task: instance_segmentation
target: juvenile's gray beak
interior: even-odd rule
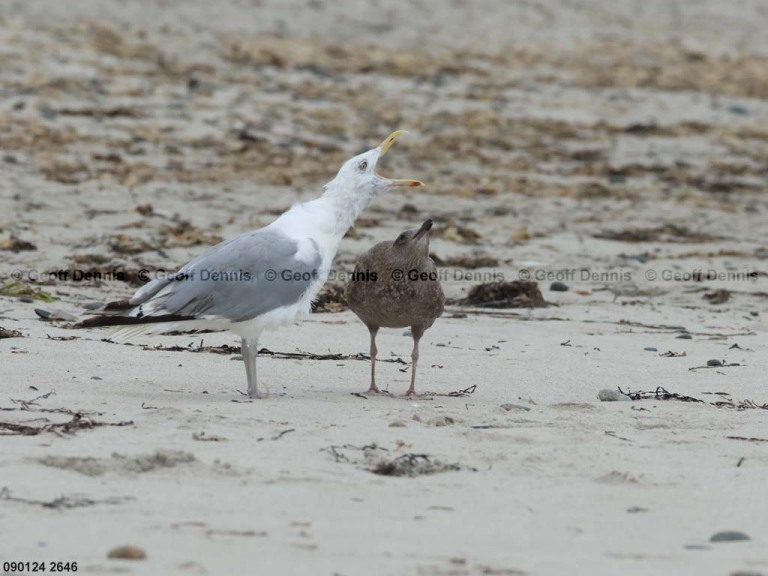
[[[433,225],[432,219],[427,219],[421,226],[415,235],[413,239],[417,241],[418,240],[429,233]]]

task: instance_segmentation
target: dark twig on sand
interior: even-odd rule
[[[284,352],[272,351],[266,348],[262,348],[258,350],[258,355],[264,356],[268,356],[279,359],[318,360],[347,361],[346,360],[370,361],[370,356],[361,353],[348,355],[339,353],[331,354],[319,354],[304,352]],[[151,346],[147,345],[143,346],[143,350],[152,351],[191,352],[197,353],[204,352],[225,355],[237,355],[241,354],[241,347],[228,345],[216,346],[195,346],[191,343],[187,346],[172,346],[168,347],[163,345]],[[387,359],[380,359],[377,361],[402,364],[407,365],[408,363],[400,357]]]
[[[662,400],[676,400],[686,402],[705,403],[702,400],[689,396],[669,392],[664,387],[658,386],[654,392],[649,391],[623,392],[620,387],[618,391],[634,400],[645,400],[649,399]]]
[[[726,436],[727,439],[735,440],[739,440],[753,442],[768,442],[768,439],[753,437],[731,436]]]
[[[293,429],[287,429],[279,432],[273,436],[270,440],[275,441],[280,439],[287,434],[293,432],[295,432],[295,429],[291,428]]]
[[[761,409],[768,410],[768,403],[759,404],[751,400],[734,401],[732,400],[722,400],[714,402],[708,402],[689,396],[670,392],[660,386],[654,391],[639,391],[633,392],[629,391],[625,392],[618,388],[619,392],[626,395],[632,400],[676,400],[684,402],[688,402],[706,404],[720,408],[734,408],[740,411],[750,409]]]
[[[476,391],[477,385],[473,385],[463,389],[447,393],[443,393],[427,392],[423,395],[429,396],[452,397],[466,397],[472,394]]]
[[[0,491],[0,501],[7,501],[39,506],[50,509],[68,509],[84,507],[100,504],[119,504],[129,500],[133,500],[133,497],[112,497],[100,500],[96,500],[79,496],[61,496],[49,501],[30,499],[12,496],[10,491],[7,487],[3,487]]]
[[[55,391],[52,390],[47,393],[38,396],[30,400],[24,400],[10,399],[12,403],[21,405],[21,410],[31,410],[30,406],[37,406],[37,401],[39,400],[46,399],[52,395],[55,395]]]
[[[739,367],[742,365],[738,363],[727,363],[724,361],[719,364],[706,365],[690,367],[688,370],[691,371],[696,371],[702,369],[716,369],[730,367]]]

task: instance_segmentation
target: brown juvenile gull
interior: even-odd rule
[[[378,161],[404,131],[396,131],[386,138],[380,145],[345,162],[334,179],[324,186],[324,195],[312,201],[296,204],[266,227],[245,233],[214,246],[173,273],[157,278],[137,291],[130,299],[108,304],[100,315],[82,322],[82,327],[119,326],[111,338],[118,343],[142,334],[182,330],[216,329],[230,331],[241,337],[242,352],[247,374],[249,397],[262,397],[257,387],[256,364],[259,336],[263,330],[292,323],[297,317],[308,314],[313,300],[328,277],[332,262],[342,239],[355,220],[372,201],[392,188],[422,186],[420,181],[407,179],[395,180],[382,177],[375,170]]]
[[[429,232],[433,223],[429,218],[419,228],[402,232],[395,241],[387,241],[377,244],[358,259],[355,269],[346,287],[346,298],[350,308],[368,328],[370,335],[371,381],[368,393],[379,393],[375,380],[376,336],[380,327],[393,328],[410,327],[414,343],[412,353],[411,384],[405,395],[414,395],[417,363],[419,356],[419,342],[424,333],[443,312],[445,299],[434,262],[429,256]]]

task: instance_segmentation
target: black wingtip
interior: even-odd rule
[[[191,321],[197,319],[193,317],[170,314],[165,315],[136,317],[130,316],[100,315],[86,319],[74,326],[76,328],[88,328],[146,324],[169,322]]]

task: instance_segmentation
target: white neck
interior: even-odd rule
[[[353,226],[355,221],[365,209],[375,198],[374,196],[351,189],[332,181],[326,186],[326,190],[320,200],[324,200],[334,206],[339,230],[342,236]]]
[[[328,214],[324,227],[327,234],[337,237],[339,241],[353,225],[355,221],[374,198],[350,189],[333,181],[326,185],[324,194],[319,198],[307,204],[313,208],[317,207]]]
[[[329,259],[328,265],[335,254],[341,241],[346,233],[353,225],[357,218],[377,194],[367,194],[340,184],[334,180],[326,185],[324,194],[320,198],[301,204],[296,204],[273,224],[284,229],[290,236],[312,238],[320,242],[322,250]]]

